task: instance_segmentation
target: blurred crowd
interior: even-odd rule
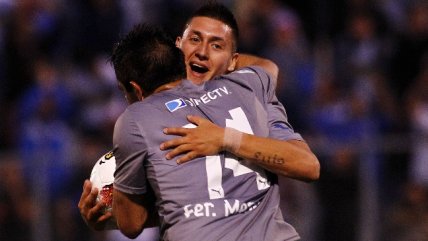
[[[321,178],[317,183],[308,184],[281,178],[282,207],[285,211],[285,218],[294,225],[305,241],[385,241],[428,240],[428,0],[349,0],[343,1],[321,0],[218,0],[234,10],[240,29],[239,52],[255,54],[275,61],[280,68],[277,95],[286,108],[289,120],[297,132],[301,133],[317,155],[321,163]],[[84,223],[77,208],[83,184],[96,160],[110,149],[114,122],[126,106],[126,101],[116,86],[114,71],[108,61],[113,44],[136,23],[150,22],[162,25],[174,36],[180,35],[186,17],[204,1],[180,0],[0,0],[0,112],[4,118],[0,121],[0,240],[87,241],[106,240],[105,233],[91,231]]]

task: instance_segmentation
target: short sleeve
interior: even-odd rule
[[[147,146],[142,131],[134,120],[132,111],[128,108],[118,119],[115,125],[113,137],[113,151],[116,158],[116,169],[114,175],[115,180],[114,183],[114,188],[122,192],[130,194],[142,194],[146,193],[147,189],[146,173],[145,172],[144,161],[147,155]]]

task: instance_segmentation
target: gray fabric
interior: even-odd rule
[[[197,86],[186,80],[174,89],[155,94],[142,101],[129,106],[116,123],[113,140],[115,154],[117,162],[114,187],[123,192],[133,194],[142,194],[146,192],[147,185],[151,185],[155,193],[162,223],[160,236],[165,240],[208,240],[253,241],[298,240],[298,235],[292,226],[284,222],[279,205],[279,194],[276,176],[240,160],[229,153],[221,153],[215,156],[203,157],[181,165],[176,164],[175,160],[164,159],[166,152],[160,151],[159,146],[161,142],[176,137],[164,135],[161,130],[165,127],[180,127],[189,124],[185,117],[190,114],[202,116],[223,127],[228,126],[259,136],[266,137],[270,135],[283,140],[296,139],[301,140],[301,136],[293,131],[287,121],[284,108],[276,100],[273,84],[268,74],[258,67],[243,69],[207,82],[203,85]]]

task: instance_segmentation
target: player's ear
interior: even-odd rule
[[[133,91],[134,94],[136,98],[140,101],[144,99],[144,92],[142,88],[134,81],[131,81],[129,82],[132,87]]]
[[[233,53],[232,58],[227,69],[228,72],[231,72],[235,70],[237,62],[239,55],[238,53]]]
[[[176,47],[180,48],[181,50],[181,43],[182,39],[181,36],[178,36],[176,39],[175,43]]]

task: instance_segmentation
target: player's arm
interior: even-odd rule
[[[78,205],[79,210],[83,219],[88,226],[95,230],[104,230],[107,223],[112,217],[112,212],[102,212],[106,206],[101,202],[97,203],[96,200],[98,193],[98,189],[92,189],[92,185],[89,180],[85,180],[83,187],[83,191],[80,198]]]
[[[179,163],[183,163],[200,156],[214,155],[224,150],[228,151],[239,157],[246,159],[274,173],[296,179],[306,181],[313,181],[319,179],[320,168],[319,161],[304,141],[296,140],[283,141],[270,138],[260,137],[235,131],[232,137],[233,141],[227,141],[228,137],[225,138],[225,129],[214,124],[208,120],[197,116],[189,116],[188,120],[196,125],[196,128],[165,128],[164,132],[169,135],[177,135],[182,137],[163,142],[160,147],[162,150],[173,149],[165,156],[169,159],[181,154],[185,154],[176,160]]]
[[[250,160],[254,163],[274,173],[288,177],[305,181],[314,181],[319,178],[320,168],[319,162],[308,146],[304,141],[296,140],[283,141],[270,138],[264,138],[242,133],[241,141],[238,149],[234,150],[233,154],[246,159]]]
[[[261,67],[272,76],[273,80],[277,81],[279,70],[278,66],[272,61],[271,60],[252,55],[248,54],[244,54],[240,53],[236,64],[235,69],[238,69],[243,67],[255,65]]]
[[[155,200],[153,191],[149,186],[145,175],[146,171],[143,162],[146,158],[147,146],[135,120],[134,112],[127,109],[118,119],[116,122],[113,135],[113,150],[116,160],[116,167],[114,177],[113,206],[112,211],[117,223],[119,230],[126,236],[130,238],[135,238],[142,232],[145,227],[151,227],[156,226],[157,214],[155,207]]]
[[[113,215],[115,216],[119,230],[126,236],[131,239],[135,238],[142,232],[145,227],[150,227],[149,216],[154,213],[150,209],[148,204],[145,195],[133,195],[122,192],[118,190],[114,189],[113,192]]]

